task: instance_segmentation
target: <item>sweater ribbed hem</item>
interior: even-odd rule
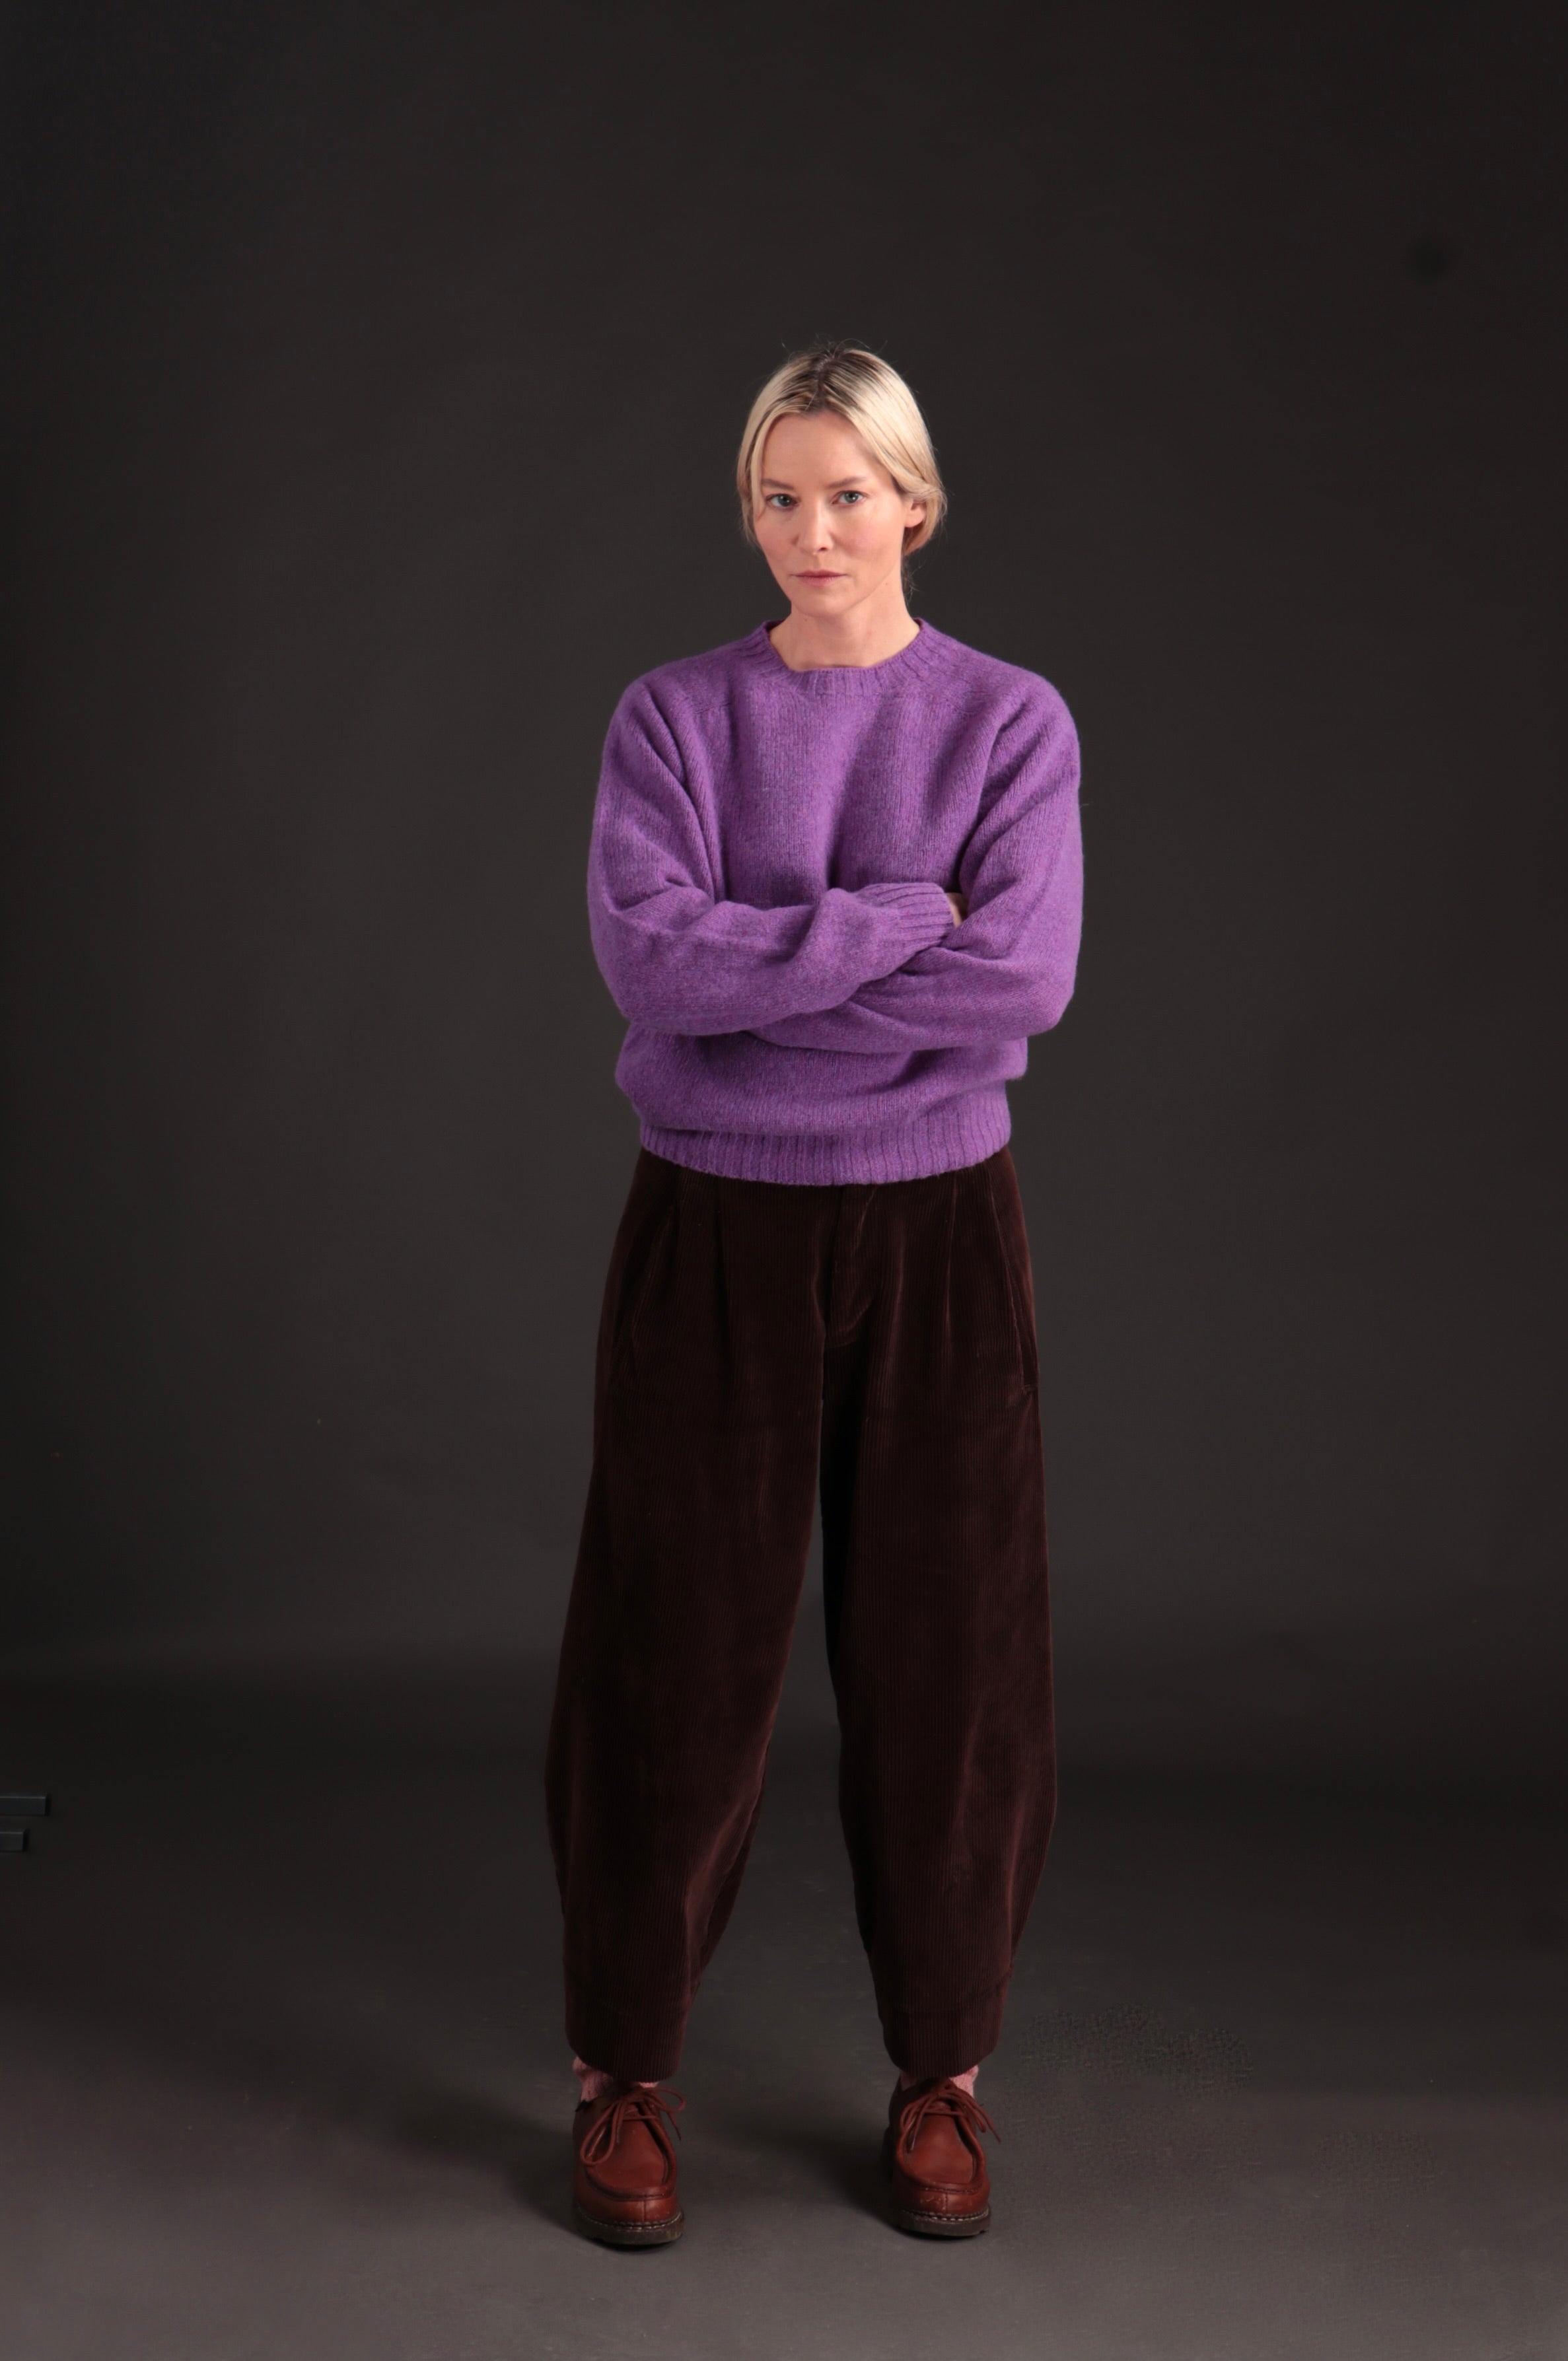
[[[861,1185],[926,1178],[982,1162],[1009,1142],[1011,1129],[1010,1109],[1004,1084],[952,1102],[894,1131],[814,1136],[740,1135],[666,1129],[645,1122],[641,1125],[641,1146],[663,1159],[713,1176],[808,1186]]]

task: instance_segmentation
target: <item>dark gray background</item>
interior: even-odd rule
[[[1563,1773],[1558,1071],[1553,1061],[1563,522],[1563,16],[1544,6],[1115,5],[754,12],[140,0],[16,9],[7,28],[6,1135],[5,1644],[18,1671],[543,1659],[554,1643],[587,1471],[593,1326],[636,1133],[610,1077],[621,1026],[591,962],[581,883],[600,737],[618,690],[642,668],[748,631],[778,600],[735,530],[729,474],[749,394],[785,348],[822,332],[871,341],[915,383],[951,483],[952,527],[920,569],[917,606],[948,631],[1054,678],[1084,739],[1088,917],[1078,999],[1013,1096],[1042,1313],[1064,1752],[1077,1763],[1549,1779]]]

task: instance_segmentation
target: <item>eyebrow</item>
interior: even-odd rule
[[[830,490],[848,488],[863,484],[869,480],[861,473],[843,478],[836,479],[825,488]],[[795,488],[786,482],[764,476],[759,481],[765,488],[790,491]]]

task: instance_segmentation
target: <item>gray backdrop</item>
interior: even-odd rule
[[[778,600],[735,531],[729,471],[749,394],[785,348],[825,331],[873,342],[916,386],[951,482],[952,527],[920,570],[917,606],[948,631],[1055,679],[1084,740],[1088,916],[1078,998],[1013,1097],[1042,1314],[1064,1751],[1073,1761],[1545,1778],[1568,1769],[1562,1694],[1560,1077],[1552,1060],[1561,766],[1563,327],[1563,16],[1542,5],[1036,5],[947,12],[795,5],[784,16],[342,0],[252,9],[205,0],[17,8],[7,33],[8,524],[5,1642],[19,1668],[547,1656],[559,1622],[587,1468],[593,1328],[636,1133],[610,1077],[621,1026],[592,964],[581,884],[599,741],[618,690],[648,665],[745,632]]]

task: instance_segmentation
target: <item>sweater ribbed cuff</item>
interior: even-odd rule
[[[900,945],[899,962],[918,950],[934,946],[955,924],[945,889],[930,881],[875,884],[858,890],[857,898],[875,908],[879,917],[879,933],[884,932],[892,944]]]

